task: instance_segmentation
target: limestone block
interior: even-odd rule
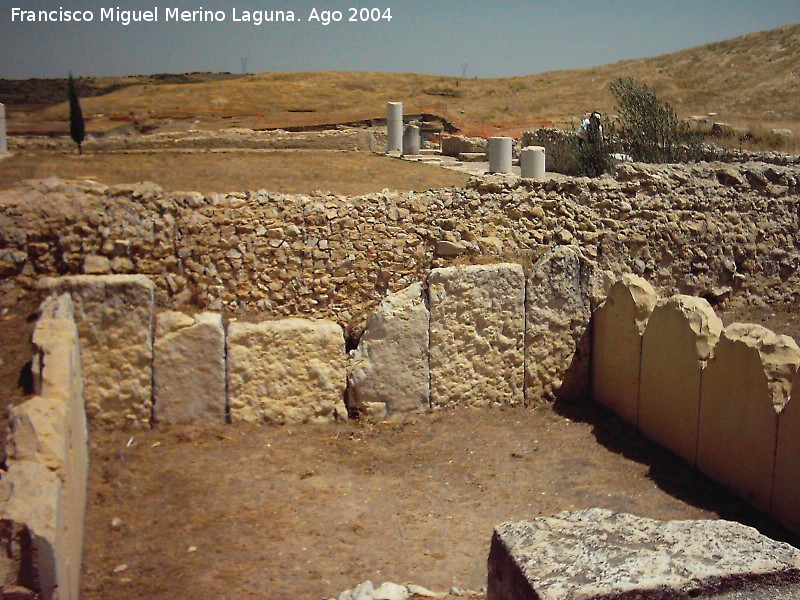
[[[587,397],[590,391],[589,373],[590,331],[589,325],[595,292],[595,269],[577,246],[559,246],[547,252],[531,266],[527,276],[526,311],[526,403],[557,400],[573,400]]]
[[[772,502],[772,516],[796,533],[800,533],[800,370],[793,379],[791,398],[778,417],[778,431],[775,464],[775,473]]]
[[[612,286],[604,303],[592,315],[592,396],[595,401],[609,408],[626,421],[636,426],[638,422],[639,389],[642,343],[645,327],[658,299],[656,292],[648,282],[634,274],[626,274]]]
[[[792,380],[800,364],[800,349],[792,338],[774,333],[758,325],[735,323],[725,328],[703,373],[698,436],[697,467],[711,478],[728,486],[757,507],[769,513],[771,501],[778,422],[778,415],[789,400]]]
[[[429,312],[422,285],[418,283],[386,297],[368,319],[365,331],[350,362],[348,373],[350,406],[364,412],[370,404],[383,404],[387,413],[414,411],[430,406],[429,351]]]
[[[105,425],[120,425],[136,423],[145,426],[149,425],[151,414],[151,394],[153,339],[151,322],[154,305],[154,286],[151,280],[141,275],[119,275],[97,276],[85,275],[45,279],[42,286],[56,293],[70,292],[75,308],[75,317],[80,339],[82,368],[85,385],[86,411],[92,421]]]
[[[438,407],[461,406],[488,406],[494,404],[518,404],[523,402],[524,368],[524,276],[520,264],[498,264],[434,269],[429,276],[430,318],[430,356],[431,404]]]
[[[67,401],[71,399],[79,400],[81,406],[75,409],[83,411],[83,383],[81,373],[79,335],[74,320],[74,308],[69,294],[63,294],[46,298],[40,308],[40,317],[36,324],[32,339],[36,352],[32,362],[35,392],[42,397]]]
[[[702,370],[712,354],[723,328],[722,323],[706,300],[690,296],[678,295],[658,302],[649,319],[643,336],[639,404],[639,429],[648,437],[676,454],[692,465],[696,464],[698,420],[700,403]]]
[[[53,598],[54,591],[58,585],[60,598],[71,598],[66,594],[60,595],[63,576],[57,567],[60,547],[57,535],[60,506],[61,482],[57,475],[40,463],[27,461],[18,461],[10,464],[0,481],[0,541],[5,549],[0,555],[0,580],[3,584],[23,586],[39,594],[41,598]]]
[[[769,539],[753,528],[723,520],[662,522],[595,508],[587,510],[563,513],[526,522],[506,523],[495,528],[490,550],[487,600],[527,600],[641,598],[793,598],[800,588],[800,551],[787,544]]]
[[[346,418],[347,414],[344,399],[346,384],[346,360],[343,332],[338,324],[325,320],[311,320],[294,318],[254,324],[234,322],[229,325],[227,341],[229,406],[232,419],[253,422],[289,423],[320,422]]]
[[[62,472],[67,457],[66,418],[66,404],[58,399],[47,399],[36,396],[19,405],[11,407],[9,414],[9,432],[6,453],[9,460],[39,462],[54,471]]]
[[[224,422],[226,409],[225,372],[225,348],[224,331],[221,314],[201,313],[191,317],[182,313],[169,311],[158,315],[156,323],[156,334],[154,346],[154,420],[159,423],[172,424],[206,421]]]

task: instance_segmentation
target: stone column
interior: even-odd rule
[[[6,113],[4,104],[0,103],[0,154],[5,154],[9,151],[7,149],[6,122]]]
[[[403,131],[403,106],[402,102],[387,102],[387,153],[402,151]]]
[[[512,156],[513,140],[509,137],[494,137],[489,139],[488,147],[489,173],[512,173]]]
[[[405,127],[403,134],[403,146],[402,151],[403,155],[416,155],[420,154],[421,140],[419,127],[415,125],[409,125]]]
[[[545,175],[545,148],[541,146],[529,146],[521,150],[520,157],[521,176],[524,178],[543,179]]]

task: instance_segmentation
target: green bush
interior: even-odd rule
[[[694,159],[700,152],[700,136],[691,130],[687,122],[679,121],[672,107],[667,103],[661,100],[644,84],[640,84],[633,78],[618,78],[610,85],[610,90],[616,98],[620,121],[614,128],[613,134],[620,142],[625,153],[630,155],[635,161],[651,163],[667,163],[684,162]]]

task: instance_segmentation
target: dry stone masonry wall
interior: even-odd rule
[[[800,471],[798,467],[800,423],[800,349],[792,338],[774,333],[756,324],[734,323],[724,327],[705,300],[681,295],[659,300],[651,288],[638,277],[626,276],[614,283],[604,303],[594,312],[592,379],[595,399],[638,427],[647,436],[666,447],[715,480],[723,484],[794,531],[800,531]],[[623,372],[631,381],[638,364],[640,386],[613,385]],[[623,365],[615,364],[615,343],[621,348]]]

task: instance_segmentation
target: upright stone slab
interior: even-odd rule
[[[524,368],[524,303],[525,285],[522,267],[516,264],[455,267],[433,269],[428,280],[430,303],[430,348],[431,404],[440,407],[464,406],[481,407],[496,404],[518,404],[523,402]]]
[[[0,155],[8,153],[7,146],[7,133],[6,110],[4,104],[0,103]]]
[[[722,323],[706,300],[690,296],[678,295],[658,302],[649,320],[643,337],[639,402],[639,429],[648,437],[676,454],[692,465],[696,464],[698,421],[700,403],[702,370],[712,354],[723,328]]]
[[[526,311],[526,403],[558,400],[572,400],[584,398],[590,393],[589,379],[590,321],[592,308],[594,268],[577,246],[559,246],[545,253],[530,269],[527,276]]]
[[[769,539],[753,528],[734,522],[720,520],[663,522],[596,508],[535,519],[530,522],[505,523],[495,528],[490,550],[487,600],[566,600],[575,598],[601,600],[625,598],[671,599],[684,598],[750,598],[791,599],[800,594],[800,551],[788,544]]]
[[[775,473],[771,513],[774,518],[796,533],[800,533],[800,370],[793,379],[791,398],[778,417],[778,432],[775,465]]]
[[[758,325],[735,323],[725,328],[703,373],[699,426],[697,468],[713,479],[731,488],[755,506],[766,512],[770,511],[779,414],[789,400],[792,380],[800,364],[800,349],[792,338],[774,333]]]
[[[634,274],[626,274],[612,286],[605,301],[592,315],[592,396],[595,401],[605,406],[634,426],[638,426],[639,390],[642,344],[642,338],[649,318],[658,300],[656,292],[648,282]]]
[[[225,339],[221,315],[214,313],[200,313],[192,317],[179,312],[170,311],[157,315],[154,351],[154,421],[160,424],[177,424],[201,422],[224,422],[226,409],[225,372]]]
[[[80,338],[82,369],[85,386],[86,410],[90,420],[98,424],[112,426],[132,425],[149,426],[151,411],[153,340],[151,323],[154,306],[154,283],[143,275],[122,275],[94,276],[84,275],[45,279],[43,286],[55,293],[69,293],[75,306],[75,318]]]
[[[290,423],[321,422],[347,418],[344,396],[346,385],[346,359],[343,332],[339,324],[324,320],[287,319],[256,324],[235,322],[229,324],[227,341],[229,406],[232,419],[251,422]]]
[[[417,283],[385,298],[368,320],[366,328],[357,348],[351,359],[348,373],[350,406],[364,412],[381,412],[392,413],[416,411],[430,406],[429,345],[429,312],[425,295],[421,284]]]

